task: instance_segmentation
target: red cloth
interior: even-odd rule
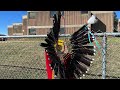
[[[46,67],[48,79],[53,79],[53,75],[52,77],[53,73],[52,75],[52,70],[50,66],[49,65],[51,62],[48,55],[46,51],[45,52],[46,63]]]

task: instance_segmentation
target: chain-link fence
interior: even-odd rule
[[[93,42],[93,44],[96,48],[96,54],[97,55],[90,57],[94,59],[94,60],[90,67],[88,73],[82,78],[85,79],[102,79],[102,69],[103,67],[102,62],[102,58],[103,58],[102,54],[103,46],[102,48],[103,44],[102,46],[103,42],[103,37],[99,36],[95,36],[97,41],[98,41],[99,47],[97,46],[95,42]]]
[[[97,33],[95,34],[99,43],[101,47],[100,49],[97,49],[97,53],[95,57],[94,56],[95,60],[91,66],[89,73],[87,74],[85,78],[88,78],[89,75],[90,79],[100,79],[98,78],[103,79],[119,79],[120,77],[120,57],[119,59],[120,53],[119,55],[120,49],[119,50],[120,44],[120,33]]]
[[[15,79],[45,79],[47,78],[46,75],[45,61],[44,54],[44,49],[40,47],[39,43],[42,41],[43,41],[44,38],[25,38],[23,37],[19,38],[21,37],[17,38],[19,37],[16,37],[12,38],[8,38],[7,41],[0,41],[0,78],[3,79],[12,79],[10,78]]]
[[[4,38],[8,37],[6,41],[0,41],[0,79],[47,79],[46,68],[45,64],[44,47],[43,49],[40,45],[41,42],[45,42],[44,41],[45,36],[37,35],[33,36],[10,36],[12,37],[7,36],[0,36],[0,38]],[[97,51],[95,56],[93,56],[91,57],[95,59],[93,62],[90,67],[90,69],[87,74],[82,78],[84,79],[108,79],[120,78],[120,61],[119,57],[120,49],[119,51],[120,45],[120,36],[119,38],[120,33],[115,34],[113,33],[99,33],[101,34],[96,34],[96,38],[101,48],[96,48]],[[63,36],[65,37],[61,37],[61,39],[64,39],[65,43],[66,41],[69,46],[69,37],[71,36]],[[96,44],[94,43],[93,43],[94,45]]]
[[[120,36],[119,38],[120,33],[114,34],[114,33],[110,35],[108,33],[107,38],[107,46],[106,44],[107,49],[106,52],[107,50],[106,57],[106,79],[120,79]]]

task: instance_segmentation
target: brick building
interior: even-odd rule
[[[118,32],[120,32],[120,19],[118,19]]]
[[[24,15],[22,18],[22,25],[23,35],[27,35],[27,15]]]
[[[8,26],[8,35],[13,35],[13,26],[11,25],[12,26]]]
[[[8,35],[23,35],[23,29],[22,28],[23,24],[21,23],[14,23],[13,25],[9,26],[8,27]]]
[[[9,36],[14,35],[27,35],[27,15],[23,15],[25,16],[22,16],[22,23],[13,23],[13,25],[8,26],[8,34]]]
[[[109,32],[113,32],[113,13],[115,12],[111,11],[62,11],[62,15],[63,17],[61,19],[61,32],[59,33],[64,34],[71,34],[77,30],[84,24],[85,24],[90,16],[90,13],[92,13],[96,15],[99,19],[99,23],[97,24],[95,25],[97,26],[91,26],[96,29],[96,33],[98,31],[106,32],[104,31]],[[56,14],[56,11],[27,11],[27,16],[23,16],[23,20],[22,29],[21,31],[23,31],[23,35],[43,35],[48,33],[46,32],[49,32],[52,27],[53,23],[53,17],[52,17],[55,12]]]

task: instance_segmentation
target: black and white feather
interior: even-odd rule
[[[92,59],[88,56],[94,56],[95,54],[95,46],[90,46],[89,43],[90,43],[88,37],[88,30],[89,30],[87,26],[89,24],[94,24],[96,22],[96,18],[93,14],[91,17],[88,21],[87,24],[84,25],[78,30],[71,35],[70,41],[72,49],[71,52],[69,52],[63,56],[64,60],[64,64],[62,61],[61,63],[60,57],[59,57],[55,48],[54,45],[58,43],[59,34],[60,30],[60,20],[61,16],[59,11],[58,16],[56,14],[54,15],[53,26],[52,30],[48,33],[46,39],[45,38],[46,43],[41,43],[41,46],[44,47],[50,57],[51,63],[50,67],[51,66],[55,73],[55,76],[57,76],[61,79],[77,79],[85,75],[88,71],[90,66],[94,59]],[[95,41],[94,40],[94,38],[91,34],[90,37],[91,42]]]

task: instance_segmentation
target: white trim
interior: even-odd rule
[[[33,28],[52,28],[54,26],[28,26],[28,29]],[[72,27],[80,27],[84,25],[85,24],[80,24],[82,25],[61,25],[61,27],[69,28]]]
[[[21,19],[26,19],[27,17],[27,15],[25,15],[21,17],[23,18]]]
[[[47,37],[47,35],[20,35],[16,36],[18,35],[14,36],[15,35],[10,36],[6,35],[8,36],[0,36],[0,38],[17,38],[15,37],[19,38],[32,37]],[[102,36],[106,34],[108,36],[115,36],[120,35],[120,33],[94,33],[95,36]],[[71,37],[71,35],[69,34],[64,34],[59,36],[67,37]]]
[[[23,33],[13,33],[13,35],[19,35],[17,36],[22,35],[23,35]]]
[[[6,35],[8,36],[0,36],[0,38],[19,38],[32,37],[47,37],[47,35],[23,35],[17,36],[11,35],[13,36]],[[113,36],[120,35],[120,33],[96,33],[93,35],[98,36],[103,36],[105,34],[108,36]],[[59,36],[71,37],[71,35],[69,34],[64,34],[62,35]]]
[[[29,12],[41,12],[39,11],[26,11]]]
[[[12,28],[14,26],[10,25],[12,26],[8,26],[8,28]]]
[[[30,38],[39,37],[43,37],[43,38],[48,36],[46,35],[11,35],[13,36],[8,35],[6,36],[0,36],[0,38],[28,38],[32,37]],[[59,36],[63,37],[70,37],[72,35],[68,34],[63,34]]]
[[[22,25],[22,23],[13,23],[13,25]]]
[[[104,13],[113,13],[115,11],[91,11],[91,13],[95,14]]]

